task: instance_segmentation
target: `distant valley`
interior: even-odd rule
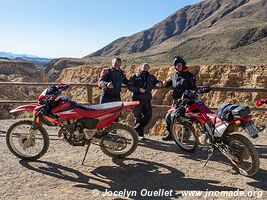
[[[35,65],[40,68],[44,67],[44,63],[45,64],[51,61],[54,58],[44,58],[32,55],[22,54],[16,54],[8,52],[0,52],[0,58],[5,58],[13,60],[23,61],[27,61],[31,62]]]

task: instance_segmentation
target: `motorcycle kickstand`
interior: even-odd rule
[[[84,157],[82,162],[82,166],[83,165],[87,155],[91,142],[90,141],[87,145],[87,146]]]
[[[208,155],[208,157],[203,167],[206,167],[207,164],[214,152],[214,148],[212,149],[211,150],[211,151]]]

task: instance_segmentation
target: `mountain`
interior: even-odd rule
[[[48,77],[49,81],[54,81],[59,77],[62,70],[66,68],[71,67],[87,64],[87,62],[83,60],[85,59],[66,58],[60,58],[58,59],[54,59],[49,62],[50,63],[45,64],[43,70],[44,68],[44,72]]]
[[[38,67],[40,67],[40,68],[44,66],[44,64],[45,64],[52,60],[52,58],[43,58],[32,55],[22,54],[16,54],[8,52],[0,52],[0,57],[5,58],[12,59],[20,61],[29,61],[33,63]]]
[[[97,51],[80,59],[66,58],[52,60],[52,61],[45,65],[45,73],[49,76],[49,80],[53,81],[57,79],[64,68],[72,67],[84,64],[98,64],[104,66],[110,63],[113,56],[118,55],[122,58],[125,65],[138,64],[145,62],[156,64],[161,63],[166,64],[170,64],[175,55],[182,55],[186,57],[190,65],[216,65],[220,64],[225,65],[267,65],[267,0],[206,0],[196,4],[183,7],[165,19],[148,29],[134,34],[128,37],[123,37],[116,40]]]
[[[91,54],[84,57],[85,58],[104,56],[122,55],[141,60],[160,62],[167,62],[171,60],[174,55],[181,54],[188,58],[191,63],[212,64],[254,64],[259,65],[267,62],[267,0],[206,0],[196,4],[184,7],[157,24],[150,28],[127,37],[123,37],[116,40],[99,50]]]

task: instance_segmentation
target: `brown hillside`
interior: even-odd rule
[[[3,82],[45,82],[46,80],[44,73],[33,64],[34,63],[29,62],[19,61],[7,59],[0,59],[0,81]],[[33,100],[37,99],[36,93],[38,94],[42,88],[39,89],[35,87],[30,88],[32,87],[16,86],[17,85],[12,86],[0,85],[0,100]],[[10,117],[8,111],[15,105],[0,105],[0,119]]]
[[[258,64],[267,63],[267,58],[263,55],[267,55],[267,0],[206,0],[194,5],[184,7],[151,28],[128,37],[121,38],[113,42],[96,52],[85,57],[86,58],[97,56],[106,56],[128,54],[134,58],[147,58],[151,61],[157,60],[161,62],[169,60],[176,54],[182,54],[189,58],[191,63],[212,64],[224,63],[239,64]]]
[[[29,79],[36,80],[43,77],[43,72],[34,65],[33,63],[25,61],[19,61],[7,59],[0,59],[0,67],[1,81],[15,81],[15,77],[28,77]]]
[[[54,81],[59,77],[62,70],[68,67],[78,66],[84,64],[97,64],[101,65],[109,63],[114,55],[119,55],[127,65],[138,64],[145,62],[154,63],[170,63],[175,55],[181,54],[185,56],[190,65],[216,65],[220,64],[225,65],[267,65],[267,0],[206,0],[196,4],[184,7],[149,29],[139,32],[128,37],[123,37],[116,40],[98,51],[80,59],[69,58],[55,59],[46,65],[45,71],[50,81]]]

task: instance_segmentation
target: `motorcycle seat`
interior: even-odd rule
[[[81,105],[76,103],[75,107],[85,110],[101,110],[113,108],[118,107],[120,107],[124,104],[121,102],[109,102],[111,103],[106,103],[94,105],[87,106]]]

